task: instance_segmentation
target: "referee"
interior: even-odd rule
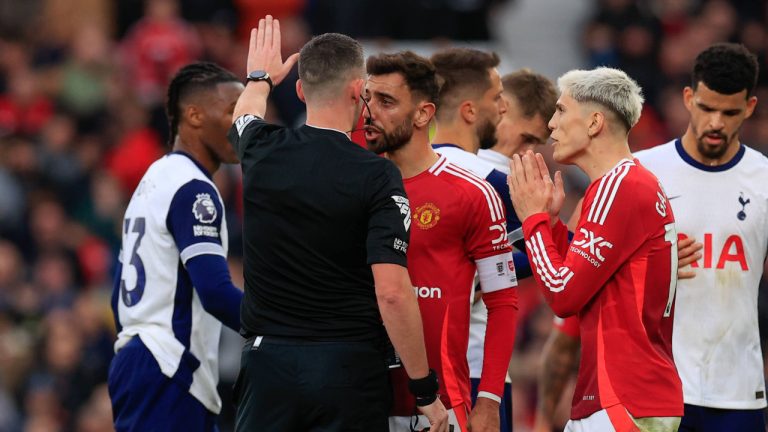
[[[405,266],[411,214],[397,167],[349,141],[348,133],[361,113],[361,91],[364,84],[364,60],[361,46],[347,35],[325,34],[312,39],[301,51],[282,62],[279,23],[267,15],[252,32],[247,62],[248,82],[234,109],[235,124],[229,136],[243,163],[245,294],[241,309],[242,330],[246,338],[235,395],[238,400],[236,431],[374,430],[387,431],[391,396],[386,357],[387,334],[407,371],[419,410],[430,419],[431,431],[447,431],[447,414],[436,393],[438,387],[435,372],[428,369],[418,306]],[[273,86],[283,79],[298,58],[299,66],[298,97],[307,104],[307,124],[293,130],[265,122],[266,100]]]

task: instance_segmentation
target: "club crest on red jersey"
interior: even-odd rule
[[[437,224],[440,219],[440,210],[434,203],[426,203],[416,208],[413,214],[413,218],[416,224],[420,229],[425,230],[433,228]]]

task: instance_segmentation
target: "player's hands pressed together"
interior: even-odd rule
[[[484,397],[478,397],[474,407],[470,413],[468,421],[468,430],[472,432],[495,432],[500,430],[499,403]]]
[[[678,280],[685,279],[689,279],[695,277],[695,271],[690,269],[685,270],[683,269],[703,256],[700,251],[703,247],[703,244],[690,237],[678,239]]]
[[[418,407],[419,412],[423,415],[426,416],[430,424],[430,432],[436,431],[443,432],[448,432],[448,414],[439,397],[431,404]]]
[[[524,156],[514,155],[510,164],[511,172],[508,178],[508,185],[510,189],[511,200],[518,218],[523,221],[533,214],[542,213],[547,213],[556,220],[565,197],[562,178],[559,172],[555,174],[555,183],[551,179],[548,169],[542,155],[528,151]]]
[[[259,20],[258,27],[251,30],[246,74],[256,70],[265,70],[270,76],[274,85],[279,84],[290,71],[299,58],[299,53],[295,53],[291,55],[283,63],[281,51],[281,36],[279,20],[273,18],[270,14]]]

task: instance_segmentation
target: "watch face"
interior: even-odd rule
[[[263,70],[257,70],[249,73],[247,78],[250,80],[261,80],[269,78],[269,76],[267,72]]]

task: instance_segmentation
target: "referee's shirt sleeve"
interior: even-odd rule
[[[260,140],[266,139],[271,132],[282,128],[281,126],[270,124],[260,117],[250,114],[246,114],[236,119],[229,131],[228,135],[228,139],[237,153],[238,157],[242,160],[248,146],[253,144]]]
[[[401,175],[393,163],[382,158],[378,163],[382,163],[369,178],[367,190],[369,195],[369,211],[367,245],[367,264],[387,263],[398,264],[406,268],[406,254],[408,246],[411,221],[411,215],[408,198],[405,193]]]

